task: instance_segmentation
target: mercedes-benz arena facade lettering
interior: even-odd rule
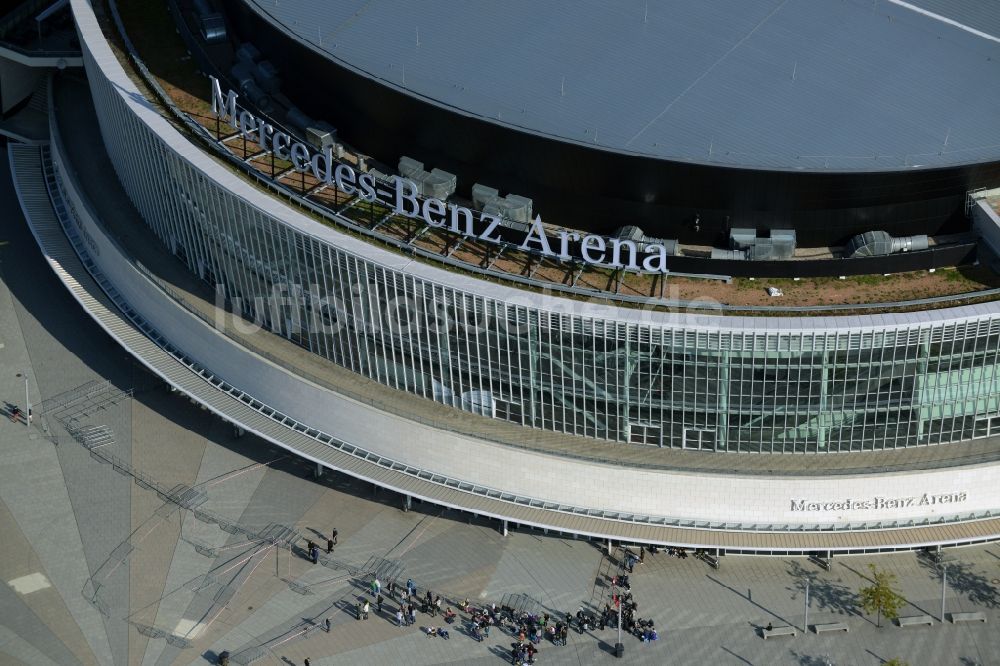
[[[447,227],[452,233],[501,246],[514,234],[503,228],[501,216],[479,212],[432,197],[420,198],[417,184],[409,179],[394,175],[391,183],[378,181],[372,173],[358,173],[352,165],[334,159],[332,146],[320,152],[271,125],[266,118],[258,118],[237,104],[239,95],[231,89],[224,94],[219,79],[210,75],[212,113],[238,130],[246,140],[256,143],[265,151],[272,151],[277,159],[288,160],[296,171],[310,171],[318,182],[336,186],[337,190],[349,196],[356,196],[369,203],[379,202],[391,206],[395,214],[422,220],[428,227]],[[518,234],[520,249],[561,261],[575,261],[617,269],[662,274],[667,272],[667,249],[662,243],[644,243],[641,254],[636,243],[630,240],[562,230],[552,239],[545,229],[540,215],[536,215],[526,233]]]
[[[240,314],[315,355],[317,374],[329,362],[377,383],[386,396],[447,412],[448,428],[350,400],[287,367],[279,367],[201,323],[186,321],[167,293],[146,284],[85,204],[99,193],[82,191],[64,145],[72,141],[53,120],[52,162],[59,191],[68,202],[66,224],[84,261],[166,340],[250,405],[263,405],[290,438],[210,407],[235,424],[332,468],[320,449],[293,445],[291,436],[309,435],[355,457],[342,470],[400,493],[506,521],[619,540],[676,544],[741,552],[873,551],[1000,538],[1000,463],[1000,303],[995,301],[921,312],[835,317],[737,317],[636,309],[524,290],[416,261],[317,221],[220,165],[197,139],[181,133],[150,104],[126,74],[85,0],[71,0],[83,49],[87,80],[104,144],[120,182],[148,229],[186,268],[219,290]],[[228,123],[323,181],[364,200],[381,202],[396,213],[481,239],[493,221],[437,199],[420,197],[404,177],[385,181],[272,131],[219,82],[205,82],[216,110]],[[550,256],[654,272],[668,269],[656,252],[641,254],[603,238],[581,234],[580,245],[551,236]],[[536,250],[544,244],[540,232],[528,234]]]

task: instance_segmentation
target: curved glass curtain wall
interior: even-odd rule
[[[470,411],[536,428],[634,444],[745,452],[822,452],[876,450],[943,443],[1000,434],[1000,319],[993,317],[915,326],[903,331],[759,332],[752,330],[699,331],[585,317],[504,303],[425,281],[352,255],[304,234],[253,207],[183,160],[135,114],[85,50],[85,62],[104,140],[125,189],[154,233],[194,272],[214,287],[217,283],[244,314],[311,351],[388,386]]]

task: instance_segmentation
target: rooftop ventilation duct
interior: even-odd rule
[[[281,83],[277,68],[269,61],[265,60],[258,63],[253,71],[254,77],[257,82],[264,91],[270,94],[276,94],[280,89]]]
[[[881,256],[914,250],[924,250],[928,248],[928,237],[924,235],[901,237],[894,237],[882,230],[873,230],[856,235],[849,240],[844,249],[844,256],[849,258]]]
[[[729,242],[731,250],[744,250],[747,260],[777,260],[790,259],[794,254],[796,246],[796,234],[794,230],[773,229],[769,231],[769,237],[758,237],[756,228],[734,228],[730,230]]]
[[[747,259],[746,252],[745,250],[733,250],[717,248],[712,248],[711,253],[711,259],[716,260],[737,260],[741,261]]]
[[[774,244],[769,241],[772,239],[757,239],[757,242],[743,251],[747,260],[754,261],[761,261],[777,259],[775,248]]]
[[[240,45],[236,51],[236,57],[238,61],[252,66],[259,60],[261,55],[258,49],[251,42],[245,42]]]
[[[306,128],[305,133],[307,142],[315,148],[322,151],[328,147],[336,145],[337,131],[333,126],[324,121],[320,121]],[[342,153],[338,157],[342,157]]]
[[[640,252],[645,252],[650,245],[661,245],[665,247],[667,256],[676,256],[678,244],[676,240],[670,239],[664,239],[647,236],[640,227],[633,225],[626,225],[617,229],[614,233],[614,237],[619,239],[633,241]]]
[[[734,228],[730,230],[729,240],[730,244],[730,249],[739,250],[745,250],[756,243],[756,229],[748,228]]]
[[[200,31],[203,38],[207,43],[216,43],[225,41],[227,36],[225,24],[222,14],[213,10],[207,0],[194,0],[194,7],[200,27]]]
[[[524,230],[530,228],[526,225],[532,219],[533,199],[509,193],[506,197],[500,197],[497,189],[476,182],[472,188],[472,198],[474,207],[488,214],[495,215],[503,220],[504,226]]]
[[[400,175],[413,181],[417,184],[420,194],[426,197],[432,197],[444,200],[454,193],[457,187],[457,176],[443,170],[435,168],[429,172],[425,170],[423,163],[411,158],[404,156],[399,159],[398,168]]]
[[[475,183],[472,188],[472,195],[473,207],[483,211],[486,205],[494,203],[499,197],[499,190],[479,183]]]
[[[253,66],[241,60],[234,65],[230,71],[232,77],[234,82],[238,88],[241,88],[248,83],[253,83]]]
[[[293,106],[288,111],[286,115],[286,122],[305,134],[307,128],[314,127],[317,123],[310,117],[298,108]]]

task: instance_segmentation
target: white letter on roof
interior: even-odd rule
[[[545,233],[540,215],[536,215],[532,223],[531,228],[519,248],[523,250],[530,250],[529,243],[533,242],[538,243],[540,252],[546,256],[554,256]]]
[[[236,107],[236,101],[238,94],[231,90],[223,97],[219,80],[215,76],[210,76],[212,93],[212,112],[219,118],[223,120],[228,118],[230,123],[233,127],[238,129]]]

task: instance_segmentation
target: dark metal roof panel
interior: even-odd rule
[[[1000,3],[990,0],[905,0],[905,4],[916,10],[938,15],[945,19],[954,21],[967,27],[1000,38]]]
[[[921,0],[915,4],[889,0],[742,0],[621,2],[508,0],[501,3],[479,1],[329,0],[244,0],[336,60],[409,93],[490,121],[611,150],[686,161],[764,168],[843,170],[912,169],[1000,159],[1000,88],[985,82],[1000,80],[1000,42],[984,31],[1000,29],[1000,9],[975,0]]]
[[[722,0],[578,1],[388,0],[243,0],[334,59],[414,95],[499,123],[606,149],[687,161],[762,168],[841,170],[894,170],[980,162],[1000,158],[1000,87],[986,83],[1000,80],[1000,41],[990,38],[1000,31],[1000,5],[972,0],[841,0]]]

